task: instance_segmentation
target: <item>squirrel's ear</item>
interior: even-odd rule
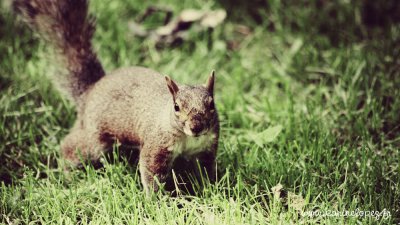
[[[168,88],[170,92],[173,96],[174,100],[175,98],[175,96],[178,91],[179,91],[179,89],[176,83],[171,79],[169,78],[171,77],[166,76],[165,77],[167,84]]]
[[[214,93],[214,85],[215,75],[215,71],[213,70],[210,75],[209,78],[208,78],[206,83],[205,86],[209,92],[209,93],[213,95]]]

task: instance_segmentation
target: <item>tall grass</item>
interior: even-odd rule
[[[91,11],[98,18],[94,45],[107,71],[123,66],[136,65],[151,67],[184,83],[202,83],[213,68],[217,71],[216,100],[222,126],[218,159],[218,184],[212,185],[206,184],[193,196],[172,197],[159,193],[151,199],[146,198],[141,186],[136,166],[127,160],[103,160],[104,168],[97,170],[89,164],[84,169],[71,172],[67,177],[57,165],[59,154],[59,142],[67,133],[75,118],[74,107],[56,91],[48,77],[56,72],[56,65],[52,64],[46,43],[41,42],[3,6],[0,16],[0,175],[0,219],[2,223],[129,224],[280,224],[293,223],[354,224],[363,223],[392,224],[400,222],[399,154],[400,144],[400,60],[400,29],[396,1],[388,1],[382,4],[340,1],[301,1],[291,4],[287,1],[254,1],[254,5],[239,1],[184,1],[170,0],[166,2],[112,1],[91,1]],[[190,32],[190,40],[177,47],[156,48],[152,40],[133,37],[127,25],[149,6],[153,4],[170,6],[177,15],[184,8],[213,9],[223,7],[228,9],[228,20],[211,34],[211,44],[207,33]],[[321,211],[387,211],[391,214],[387,218],[366,216],[353,217],[333,216],[308,217],[306,212]],[[147,21],[149,28],[162,21],[155,17]],[[283,190],[276,188],[279,183],[283,186]]]

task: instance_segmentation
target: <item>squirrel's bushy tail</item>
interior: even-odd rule
[[[95,30],[95,26],[94,19],[88,15],[88,0],[15,0],[13,4],[15,11],[20,14],[27,23],[37,32],[51,42],[62,57],[62,60],[68,72],[67,81],[65,87],[78,105],[82,104],[81,99],[82,94],[92,85],[100,79],[105,73],[102,66],[92,48],[91,40]]]

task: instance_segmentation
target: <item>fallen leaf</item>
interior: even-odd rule
[[[247,140],[255,142],[259,147],[262,147],[267,143],[273,142],[280,133],[283,127],[280,125],[275,125],[277,126],[270,127],[263,131],[258,133],[254,132],[249,132],[246,136],[246,138]]]
[[[283,189],[283,185],[279,183],[280,184],[278,184],[275,186],[271,188],[272,194],[273,192],[274,199],[278,200],[279,202],[281,198],[281,192]]]
[[[204,31],[209,28],[213,28],[219,25],[226,17],[226,11],[222,9],[213,11],[205,11],[201,10],[189,9],[183,10],[180,14],[175,20],[171,20],[172,15],[172,11],[168,9],[153,6],[149,8],[136,20],[140,22],[129,22],[129,28],[133,34],[137,36],[151,38],[149,39],[155,40],[157,46],[162,46],[166,44],[170,45],[175,43],[180,43],[187,39],[189,31],[193,26],[200,28],[195,31]],[[146,30],[142,24],[139,23],[143,22],[147,17],[156,12],[164,12],[166,16],[164,25],[150,30]]]
[[[173,34],[175,27],[176,29],[176,24],[174,23],[170,23],[166,25],[158,28],[156,29],[155,34],[162,36],[166,36],[171,35]]]
[[[182,11],[179,17],[181,21],[186,22],[194,22],[199,20],[206,14],[203,11],[191,9],[187,9]]]
[[[277,126],[269,127],[269,128],[265,130],[261,133],[259,134],[263,137],[263,141],[266,142],[271,142],[275,140],[276,138],[280,133],[282,129],[282,126],[280,125],[275,125]]]
[[[144,37],[148,35],[148,33],[144,28],[144,27],[139,24],[135,22],[132,21],[128,23],[128,27],[132,32],[135,35],[140,37]]]
[[[226,14],[227,15],[225,10],[219,9],[221,10],[218,10],[207,12],[203,18],[200,23],[203,27],[207,27],[214,28],[220,24],[226,18]]]
[[[302,210],[305,205],[305,201],[303,197],[292,192],[288,192],[288,200],[289,206],[297,210]]]

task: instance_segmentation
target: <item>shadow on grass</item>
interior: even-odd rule
[[[340,142],[354,140],[366,133],[371,133],[374,143],[382,144],[382,133],[389,141],[396,141],[396,137],[400,134],[400,117],[395,115],[400,106],[400,101],[396,98],[397,88],[400,84],[400,32],[400,5],[397,0],[392,0],[381,2],[356,0],[347,2],[320,0],[310,1],[306,0],[294,1],[277,1],[257,0],[253,1],[231,0],[217,0],[227,10],[230,20],[252,26],[264,27],[266,33],[272,33],[276,36],[281,36],[284,42],[287,34],[293,35],[303,41],[301,48],[293,57],[290,67],[287,72],[291,77],[305,85],[326,85],[332,93],[337,86],[350,95],[358,95],[353,99],[349,98],[348,101],[353,103],[338,110],[347,114],[337,115],[338,122],[337,135]],[[361,77],[356,81],[354,77],[358,68],[361,68]],[[377,126],[373,122],[377,118],[384,121]],[[249,15],[253,20],[245,21],[242,15]],[[362,111],[370,112],[360,116],[357,112]],[[338,63],[338,55],[344,59]],[[321,104],[332,102],[323,100]],[[311,69],[310,64],[315,64]],[[360,129],[354,128],[361,125]],[[338,102],[342,103],[339,98]]]
[[[177,157],[174,162],[173,165],[164,185],[164,189],[163,190],[170,194],[170,196],[174,197],[182,195],[190,195],[195,196],[200,194],[205,186],[211,183],[208,177],[207,173],[204,169],[200,169],[201,167],[199,163],[194,160],[188,160],[183,157]],[[106,158],[107,162],[112,164],[119,163],[123,162],[126,166],[131,167],[131,171],[138,171],[139,153],[139,149],[131,149],[133,147],[121,145],[118,149],[110,151],[106,154]],[[96,169],[101,169],[103,166],[98,162],[93,164]],[[216,176],[221,176],[224,174],[220,171],[216,171],[220,173]]]
[[[318,35],[326,36],[330,40],[332,45],[336,46],[340,44],[351,43],[369,38],[373,35],[381,33],[390,28],[392,25],[400,22],[400,5],[397,0],[390,0],[382,2],[358,0],[347,2],[320,0],[308,1],[310,0],[290,1],[286,0],[280,1],[254,0],[256,1],[230,0],[219,0],[218,2],[226,9],[231,20],[243,23],[243,15],[249,15],[254,21],[247,21],[251,24],[255,23],[259,25],[268,25],[270,31],[275,31],[275,28],[288,30],[305,34],[314,37]]]
[[[15,178],[20,178],[23,174],[23,168],[26,164],[24,159],[20,158],[23,153],[19,148],[18,141],[12,141],[8,140],[5,134],[9,128],[8,125],[7,119],[4,114],[7,109],[7,98],[2,98],[10,93],[3,93],[6,92],[10,92],[20,82],[24,82],[21,78],[15,75],[15,71],[18,69],[19,65],[24,65],[32,56],[37,49],[37,42],[32,37],[31,33],[28,28],[17,21],[15,15],[6,9],[0,7],[0,97],[1,104],[0,111],[1,116],[0,121],[1,126],[0,129],[0,181],[8,185],[12,183]]]

